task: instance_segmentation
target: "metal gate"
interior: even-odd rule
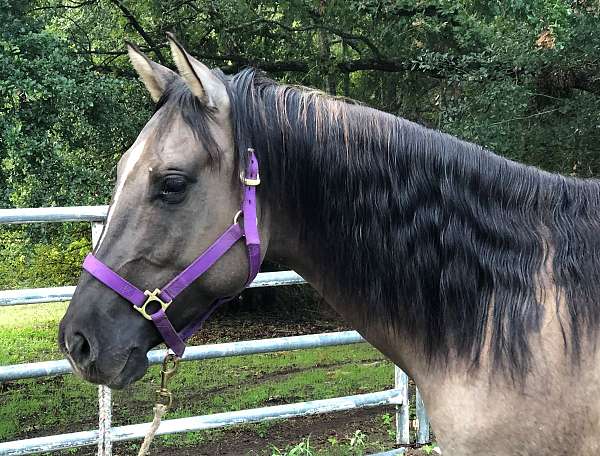
[[[398,444],[410,444],[409,399],[408,376],[395,366],[395,389],[377,392],[343,397],[184,418],[164,420],[157,431],[158,435],[204,430],[240,424],[312,415],[322,413],[386,405],[396,405],[396,438]],[[0,443],[0,455],[18,455],[58,450],[89,445],[98,445],[98,456],[110,456],[112,452],[112,442],[142,439],[151,423],[146,423],[115,427],[111,426],[111,390],[105,386],[99,386],[99,429]],[[182,360],[187,361],[349,344],[365,342],[356,331],[338,332],[188,347]],[[19,209],[0,209],[0,223],[27,223],[76,221],[91,222],[91,233],[93,245],[99,240],[108,206],[82,206],[78,207]],[[75,286],[0,291],[0,306],[6,306],[63,301],[69,300],[74,292]],[[71,367],[66,360],[0,366],[0,382],[30,378],[67,374],[71,373]],[[301,276],[292,271],[260,273],[250,287],[262,287],[288,285],[305,283]],[[429,439],[429,424],[419,392],[416,390],[415,404],[416,412],[417,443],[427,443]],[[148,355],[150,364],[160,364],[166,350],[152,350]],[[402,448],[383,453],[379,456],[404,453]]]

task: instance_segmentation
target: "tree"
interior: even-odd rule
[[[79,56],[65,39],[47,29],[43,22],[25,13],[34,3],[0,0],[0,21],[3,25],[0,44],[0,204],[5,207],[29,207],[97,203],[108,199],[112,186],[112,178],[117,159],[147,118],[151,108],[143,92],[135,81],[97,73]],[[89,249],[88,228],[79,224],[35,227],[3,227],[0,233],[0,280],[4,286],[13,286],[16,277],[22,285],[46,285],[51,282],[64,283],[66,276],[72,282],[78,271],[83,250]]]
[[[312,86],[339,95],[344,95],[488,147],[505,156],[550,170],[583,177],[600,176],[600,59],[600,32],[599,9],[596,0],[343,0],[172,0],[0,0],[0,19],[3,24],[0,48],[0,197],[3,205],[35,206],[61,204],[106,203],[113,180],[117,157],[133,140],[152,108],[129,64],[123,44],[125,39],[137,42],[153,59],[172,66],[164,32],[173,31],[199,59],[232,73],[247,65],[254,65],[280,81]],[[56,240],[57,230],[33,238],[37,242]]]

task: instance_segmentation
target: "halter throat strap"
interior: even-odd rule
[[[166,311],[178,295],[199,278],[241,239],[245,238],[249,267],[249,273],[244,287],[248,286],[254,279],[258,273],[261,261],[260,246],[256,208],[256,186],[260,183],[258,162],[253,149],[248,149],[248,161],[245,173],[240,175],[243,186],[243,198],[240,211],[236,214],[233,224],[199,256],[186,268],[160,289],[142,291],[110,268],[92,254],[88,254],[83,263],[83,269],[99,281],[132,304],[134,308],[145,318],[153,322],[166,344],[180,358],[185,350],[185,341],[201,328],[204,323],[220,305],[235,298],[235,296],[223,297],[214,301],[207,311],[192,321],[179,332],[174,327],[167,316]],[[151,314],[148,305],[158,306]],[[239,222],[239,215],[243,216],[243,227]]]

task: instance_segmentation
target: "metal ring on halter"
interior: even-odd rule
[[[236,225],[240,216],[243,215],[243,211],[241,210],[239,210],[235,215],[233,219],[233,224]]]

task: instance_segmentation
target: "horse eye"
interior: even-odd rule
[[[169,175],[164,178],[162,183],[161,194],[165,197],[169,198],[175,196],[181,196],[185,191],[187,186],[187,182],[184,176],[178,175]]]

